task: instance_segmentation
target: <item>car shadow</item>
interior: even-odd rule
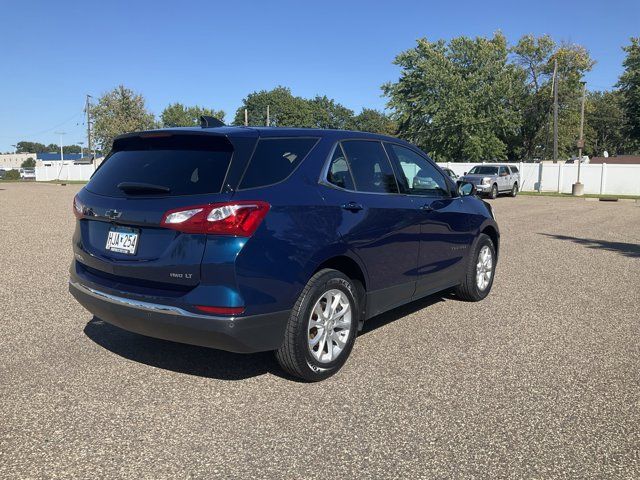
[[[640,257],[640,244],[627,243],[623,242],[614,242],[602,240],[583,238],[556,234],[538,233],[541,235],[560,240],[568,241],[585,246],[592,249],[603,249],[609,251],[616,252],[629,257],[635,258]]]
[[[85,325],[84,332],[87,337],[100,346],[126,359],[154,367],[180,373],[208,378],[233,381],[246,379],[266,374],[270,374],[297,382],[302,380],[290,376],[281,369],[272,352],[267,352],[252,354],[238,354],[215,349],[184,344],[154,338],[127,331],[94,317]],[[443,293],[415,301],[367,320],[359,335],[364,335],[408,315],[439,302],[445,301],[448,295]]]
[[[154,338],[130,332],[110,324],[95,317],[85,325],[84,332],[92,341],[115,354],[130,360],[158,368],[196,376],[226,380],[241,380],[269,373],[273,373],[279,376],[284,375],[271,352],[267,352],[255,354],[239,354],[208,348],[178,343]]]
[[[359,335],[365,335],[375,330],[409,315],[438,303],[453,299],[452,291],[445,291],[430,296],[419,299],[376,316],[369,319],[364,322],[363,328]]]

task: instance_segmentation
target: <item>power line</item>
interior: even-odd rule
[[[12,136],[0,135],[0,138],[5,138],[14,139],[31,137],[43,134],[51,131],[63,125],[76,118],[84,113],[84,109],[83,109],[72,116],[61,122],[51,127],[41,131],[24,134],[16,135]]]

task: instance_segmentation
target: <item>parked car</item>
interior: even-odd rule
[[[468,172],[463,175],[462,180],[474,184],[479,194],[488,196],[494,200],[500,193],[508,193],[513,197],[517,196],[521,184],[520,179],[520,175],[517,167],[508,165],[483,164],[475,166]]]
[[[76,219],[69,289],[76,299],[99,319],[133,332],[174,341],[244,353],[273,350],[281,366],[291,374],[313,382],[334,374],[346,362],[363,322],[392,308],[451,287],[461,300],[481,301],[491,290],[499,249],[499,230],[489,204],[476,197],[474,184],[452,182],[428,156],[410,143],[394,138],[362,132],[284,128],[205,127],[139,132],[117,137],[110,154],[72,203]]]
[[[23,179],[34,179],[36,178],[35,169],[33,168],[20,168],[20,178]]]
[[[0,169],[0,179],[3,179],[5,176],[6,170],[4,169]]]
[[[459,177],[454,171],[450,169],[445,167],[446,168],[442,168],[442,171],[447,175],[456,183],[459,178]]]

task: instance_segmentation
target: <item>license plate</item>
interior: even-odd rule
[[[125,227],[113,227],[109,230],[105,250],[131,255],[135,255],[137,248],[139,235],[138,230]]]

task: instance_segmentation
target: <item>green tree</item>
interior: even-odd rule
[[[187,107],[180,103],[175,103],[166,107],[161,114],[161,125],[164,127],[179,127],[200,126],[200,116],[204,115],[216,117],[216,118],[224,122],[225,112],[222,110],[216,110],[198,106]]]
[[[66,145],[62,148],[64,149],[64,153],[69,153],[74,154],[81,153],[81,147],[78,145]]]
[[[601,156],[605,150],[612,155],[625,153],[626,141],[625,130],[625,118],[620,93],[616,91],[595,92],[588,92],[585,105],[585,154],[592,156]]]
[[[350,129],[387,135],[396,135],[397,131],[397,124],[390,117],[379,111],[374,109],[363,108],[363,109],[357,116],[353,117],[349,125]]]
[[[621,104],[626,117],[626,121],[625,132],[628,138],[628,142],[635,151],[640,150],[640,37],[632,37],[630,45],[623,48],[627,55],[623,63],[625,70],[621,76],[617,85],[620,91],[622,100]]]
[[[33,168],[36,166],[36,162],[32,157],[28,157],[25,161],[22,162],[21,167],[22,168]]]
[[[149,129],[154,127],[154,116],[146,110],[144,97],[121,85],[111,91],[105,93],[91,110],[94,123],[94,137],[98,146],[105,154],[109,152],[115,137],[128,132]]]
[[[433,43],[425,39],[418,40],[417,47],[398,54],[394,63],[402,68],[400,79],[394,83],[388,83],[383,86],[383,93],[389,97],[388,105],[394,112],[393,118],[397,121],[400,136],[412,141],[430,153],[438,160],[473,161],[507,158],[507,140],[515,135],[520,124],[520,99],[523,93],[523,72],[508,61],[508,50],[506,38],[499,32],[491,38],[479,38],[457,37],[447,43],[442,40]]]
[[[266,126],[267,112],[267,105],[270,111],[270,126],[291,127],[313,127],[315,119],[313,107],[309,101],[297,96],[293,96],[290,89],[281,85],[269,91],[264,90],[249,94],[243,101],[243,105],[237,110],[233,124],[238,125],[244,125],[244,110],[247,109],[248,115],[248,124],[254,126]]]
[[[553,78],[554,60],[558,61],[558,99],[559,107],[558,134],[559,158],[566,158],[576,153],[575,145],[579,135],[579,117],[582,88],[581,80],[585,72],[589,71],[594,63],[585,49],[578,45],[569,44],[557,45],[550,36],[535,37],[531,35],[524,35],[512,49],[515,64],[522,68],[526,79],[525,92],[521,102],[522,124],[512,149],[517,157],[526,159],[539,158],[551,158],[553,152],[552,141]]]
[[[42,143],[27,141],[21,141],[16,144],[16,153],[41,153],[46,151],[46,146]]]
[[[312,111],[313,119],[312,126],[316,128],[339,129],[344,129],[349,128],[349,125],[353,118],[354,112],[326,96],[316,96],[314,99],[308,100]]]

